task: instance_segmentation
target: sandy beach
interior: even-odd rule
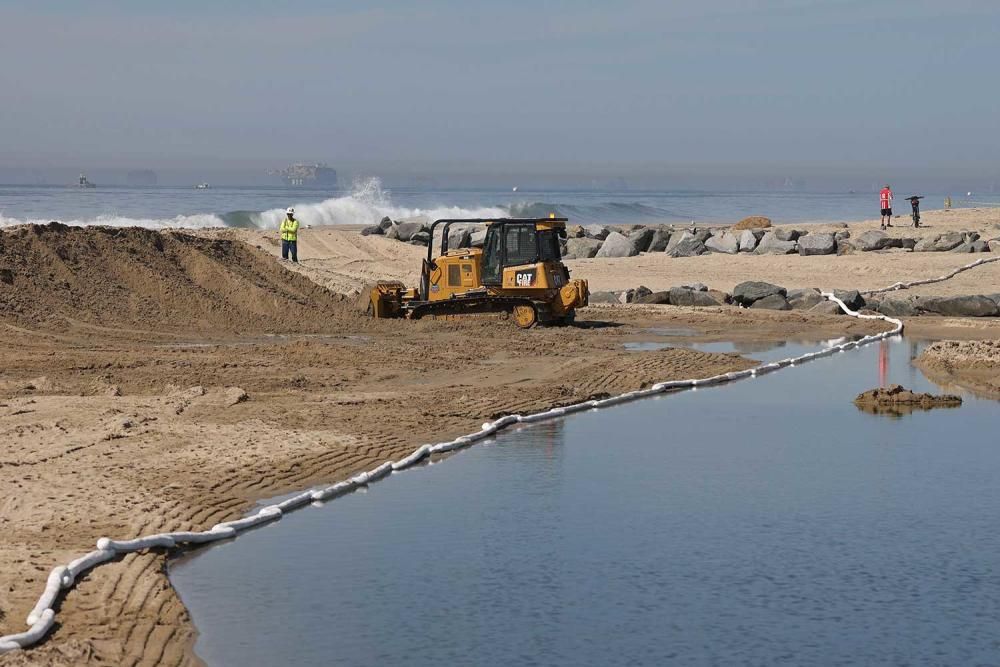
[[[817,340],[886,329],[884,323],[808,313],[665,306],[592,306],[580,312],[578,327],[520,330],[498,315],[418,321],[372,321],[357,309],[353,295],[375,279],[398,279],[413,284],[425,249],[359,233],[356,229],[325,227],[301,231],[299,267],[278,263],[275,233],[232,229],[185,233],[121,230],[15,228],[0,232],[0,254],[13,273],[0,286],[3,301],[0,388],[0,533],[0,635],[20,631],[52,567],[91,549],[99,536],[126,538],[161,531],[204,528],[241,515],[257,500],[342,479],[429,441],[473,431],[485,420],[637,389],[659,381],[714,374],[750,367],[752,359],[676,348],[637,353],[623,348],[630,341],[727,340]],[[195,631],[165,575],[165,553],[132,554],[87,574],[60,604],[57,627],[38,648],[1,657],[0,664],[197,664],[191,649]],[[869,289],[939,275],[976,259],[968,254],[888,252],[819,257],[718,255],[673,259],[662,252],[621,259],[569,260],[572,276],[588,279],[592,292],[645,286],[655,290],[697,281],[724,291],[745,280],[764,280],[790,287]],[[947,382],[988,393],[996,387],[1000,366],[979,363],[996,347],[965,345],[957,362],[948,348],[930,353],[926,367]],[[1000,340],[998,319],[921,317],[906,321],[909,335],[960,340]],[[926,211],[922,233],[969,229],[989,238],[1000,236],[1000,209]],[[1000,262],[915,291],[927,295],[959,295],[999,291]],[[852,234],[879,227],[871,220],[849,224]],[[655,329],[690,330],[690,336],[664,336]],[[894,235],[914,235],[912,228],[895,226]]]

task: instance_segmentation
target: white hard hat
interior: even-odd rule
[[[293,207],[290,207],[286,208],[286,214],[294,214],[294,209]]]

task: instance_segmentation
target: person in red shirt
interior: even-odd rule
[[[888,184],[880,191],[881,219],[881,229],[885,230],[887,227],[891,227],[893,192]]]

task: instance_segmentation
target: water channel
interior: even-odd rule
[[[418,467],[318,509],[306,508],[264,528],[173,561],[169,573],[200,632],[195,652],[210,665],[675,665],[1000,664],[1000,533],[996,530],[1000,507],[1000,404],[966,395],[962,407],[894,416],[865,414],[852,404],[853,396],[882,382],[898,382],[918,391],[939,391],[909,363],[923,344],[899,338],[730,385],[672,394],[521,428],[432,464]],[[816,346],[791,344],[749,355],[764,360],[789,356]]]

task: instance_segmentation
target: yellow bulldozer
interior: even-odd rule
[[[561,262],[559,239],[565,237],[567,219],[552,216],[548,218],[470,219],[440,219],[431,224],[427,257],[422,263],[419,288],[408,288],[399,281],[381,281],[370,291],[370,312],[377,318],[407,317],[416,319],[426,315],[443,315],[491,312],[509,312],[518,327],[529,328],[537,324],[567,324],[573,321],[576,309],[588,305],[589,292],[586,280],[570,279],[569,269]],[[449,248],[449,228],[455,225],[487,225],[483,248]],[[440,228],[440,255],[433,257],[435,233]]]

